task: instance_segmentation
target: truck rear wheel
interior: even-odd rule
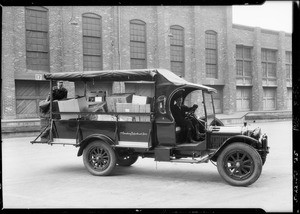
[[[256,181],[259,177],[261,173],[262,169],[262,161],[260,156],[256,150],[247,144],[243,143],[233,143],[225,148],[218,157],[217,161],[217,165],[218,171],[221,176],[225,181],[234,186],[246,186],[250,185]]]
[[[115,152],[110,145],[106,143],[103,141],[94,141],[87,145],[83,152],[83,161],[85,166],[90,173],[97,176],[108,175],[111,173],[114,168],[116,164],[116,157]]]

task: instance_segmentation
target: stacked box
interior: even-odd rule
[[[87,110],[88,105],[85,97],[80,97],[82,98],[74,99],[64,100],[58,101],[59,112],[61,112],[61,119],[66,120],[71,119],[78,118],[78,115],[76,114],[63,114],[63,112],[82,112]]]
[[[116,121],[116,117],[111,115],[101,114],[102,115],[97,115],[97,120],[100,121]]]
[[[151,102],[151,98],[146,96],[133,95],[132,98],[132,103],[144,105],[142,104],[150,104]]]
[[[132,99],[132,94],[114,94],[108,97],[106,97],[107,106],[108,112],[114,112],[118,111],[116,109],[116,103],[131,103]]]
[[[150,104],[146,104],[142,105],[138,105],[140,106],[140,113],[150,113]],[[139,117],[139,121],[144,122],[149,122],[150,120],[150,116],[148,115],[146,116],[141,116]]]
[[[104,101],[105,102],[95,103],[97,102],[93,103],[90,103],[88,106],[88,107],[87,111],[90,112],[106,112],[107,106],[106,107],[106,102]]]
[[[136,106],[136,104],[128,103],[116,103],[116,111],[121,113],[124,112],[124,113],[135,112]],[[120,117],[119,115],[119,120],[122,121],[136,121],[135,118],[135,117],[125,115],[121,115]]]
[[[116,111],[120,113],[124,112],[125,113],[133,112],[140,113],[150,113],[150,104],[142,104],[124,103],[116,103]],[[150,119],[149,115],[145,116],[133,116],[121,115],[119,118],[120,121],[133,121],[137,122],[140,121],[144,121],[149,122],[150,120]]]

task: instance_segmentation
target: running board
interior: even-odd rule
[[[170,162],[181,163],[199,163],[208,162],[210,155],[208,154],[206,155],[203,156],[203,157],[196,159],[197,158],[189,159],[171,159]]]
[[[53,139],[52,143],[50,140],[32,141],[29,143],[36,144],[42,144],[57,145],[70,145],[77,146],[76,139],[69,139],[57,138],[53,138]]]
[[[195,147],[203,143],[205,141],[201,141],[197,143],[192,143],[178,144],[177,146],[178,148],[183,147]]]

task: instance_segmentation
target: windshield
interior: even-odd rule
[[[205,102],[206,111],[207,117],[207,123],[210,124],[215,118],[215,113],[213,99],[212,94],[204,92],[203,93],[203,94]]]
[[[212,94],[199,90],[197,90],[192,92],[185,98],[184,105],[185,105],[189,107],[193,106],[195,104],[199,106],[195,112],[195,115],[199,118],[204,120],[208,122],[206,123],[209,124],[213,121],[215,117],[214,106],[212,95]],[[205,112],[206,109],[206,114]],[[205,106],[204,104],[205,102]]]
[[[185,98],[184,105],[189,106],[187,107],[191,107],[195,104],[199,106],[198,107],[195,112],[195,114],[198,118],[205,119],[205,115],[203,99],[202,91],[200,90],[196,90],[192,92]]]

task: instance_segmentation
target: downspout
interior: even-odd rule
[[[50,122],[49,120],[50,124],[50,129],[49,138],[50,142],[53,142],[53,136],[52,132],[53,126],[53,113],[52,115],[53,111],[53,92],[52,94],[53,82],[51,78],[50,83]]]
[[[120,70],[122,66],[121,67],[121,62],[120,47],[120,33],[121,19],[121,15],[120,6],[117,6],[118,10],[118,58],[119,70]]]

